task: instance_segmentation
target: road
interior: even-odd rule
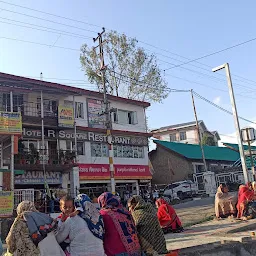
[[[181,209],[194,207],[203,206],[209,206],[214,204],[214,197],[206,197],[208,198],[203,198],[200,200],[194,200],[183,203],[182,203],[175,205],[174,206],[175,209]]]

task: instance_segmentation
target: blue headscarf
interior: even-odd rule
[[[93,234],[96,237],[102,240],[103,240],[104,234],[104,228],[103,219],[98,210],[94,204],[92,204],[91,199],[85,194],[79,194],[75,199],[75,204],[76,210],[80,210],[79,216],[85,220],[87,224],[89,229]]]

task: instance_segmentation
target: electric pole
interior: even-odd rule
[[[104,102],[104,112],[106,120],[107,136],[108,140],[109,152],[109,166],[110,170],[111,186],[111,191],[114,195],[115,193],[115,184],[114,171],[113,156],[114,158],[113,152],[113,148],[112,137],[111,132],[112,128],[111,113],[108,100],[107,93],[106,81],[105,76],[106,68],[104,61],[104,53],[103,46],[106,41],[104,40],[103,42],[102,36],[105,32],[105,28],[103,28],[101,33],[98,33],[98,34],[97,38],[93,38],[94,44],[97,40],[99,44],[95,48],[99,47],[100,53],[100,70],[102,81],[103,88]]]
[[[205,158],[204,150],[202,142],[202,138],[199,126],[197,115],[195,104],[193,92],[193,89],[191,89],[191,95],[193,107],[196,123],[197,130],[198,134],[198,138],[202,154],[203,164],[204,164],[205,172],[209,171],[208,170]]]

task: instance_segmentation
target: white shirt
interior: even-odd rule
[[[71,255],[72,256],[105,256],[103,244],[102,240],[94,236],[92,233],[89,229],[87,224],[86,221],[79,216],[77,214],[77,216],[70,218],[67,219],[63,224],[62,230],[58,233],[56,237],[58,242],[59,243],[63,242],[68,236],[70,240],[70,242],[69,251]]]

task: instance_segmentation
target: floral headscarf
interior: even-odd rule
[[[20,203],[17,207],[17,217],[22,218],[23,218],[25,213],[30,212],[37,212],[37,211],[33,202],[29,201],[24,201]]]
[[[106,193],[101,194],[99,198],[98,197],[98,202],[101,208],[107,208],[105,209],[109,208],[111,209],[112,208],[119,208],[121,205],[120,199],[116,196],[109,192],[104,192]]]
[[[102,240],[103,240],[104,236],[104,228],[103,219],[98,210],[94,204],[92,204],[91,199],[85,194],[79,194],[75,199],[75,204],[76,210],[80,210],[79,216],[85,220],[88,226],[88,227],[94,236]]]

